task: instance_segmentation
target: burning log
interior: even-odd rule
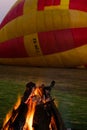
[[[55,81],[52,81],[50,85],[50,86],[45,87],[43,83],[42,85],[38,87],[37,88],[35,84],[31,82],[26,85],[26,89],[19,105],[16,109],[13,108],[11,115],[7,122],[5,123],[4,124],[1,130],[66,130],[62,119],[60,114],[54,102],[54,98],[53,100],[50,94],[50,92],[52,88],[55,84]]]

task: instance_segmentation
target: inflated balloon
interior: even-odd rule
[[[71,67],[82,66],[87,64],[87,0],[18,0],[8,13],[2,22],[0,26],[0,64],[20,65],[37,66],[46,67],[44,66],[57,67]]]

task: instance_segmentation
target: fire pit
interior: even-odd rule
[[[50,93],[52,88],[55,84],[55,80],[54,82],[53,80],[49,86],[46,86],[43,84],[40,86],[35,87],[37,86],[35,84],[31,82],[26,85],[26,89],[22,98],[19,98],[18,102],[17,103],[14,107],[10,114],[7,114],[6,118],[4,122],[1,130],[66,130],[65,126],[64,125],[63,121],[57,107],[56,106],[52,97]]]

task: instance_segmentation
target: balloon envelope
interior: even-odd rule
[[[87,0],[34,0],[18,0],[11,9],[6,16],[2,22],[0,26],[0,64],[21,65],[35,66],[48,67],[70,67],[85,66],[87,63]]]

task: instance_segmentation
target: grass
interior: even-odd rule
[[[80,96],[67,93],[55,91],[54,89],[53,94],[54,96],[55,94],[55,98],[59,103],[59,109],[61,113],[63,119],[65,123],[67,128],[71,128],[75,130],[87,130],[87,120],[86,122],[87,118],[87,104],[86,106],[87,102],[87,97],[84,97]]]
[[[0,124],[2,124],[2,122],[6,114],[10,109],[11,111],[11,109],[17,100],[18,94],[21,94],[22,96],[24,89],[23,84],[16,83],[11,81],[5,80],[1,80],[0,83]]]

